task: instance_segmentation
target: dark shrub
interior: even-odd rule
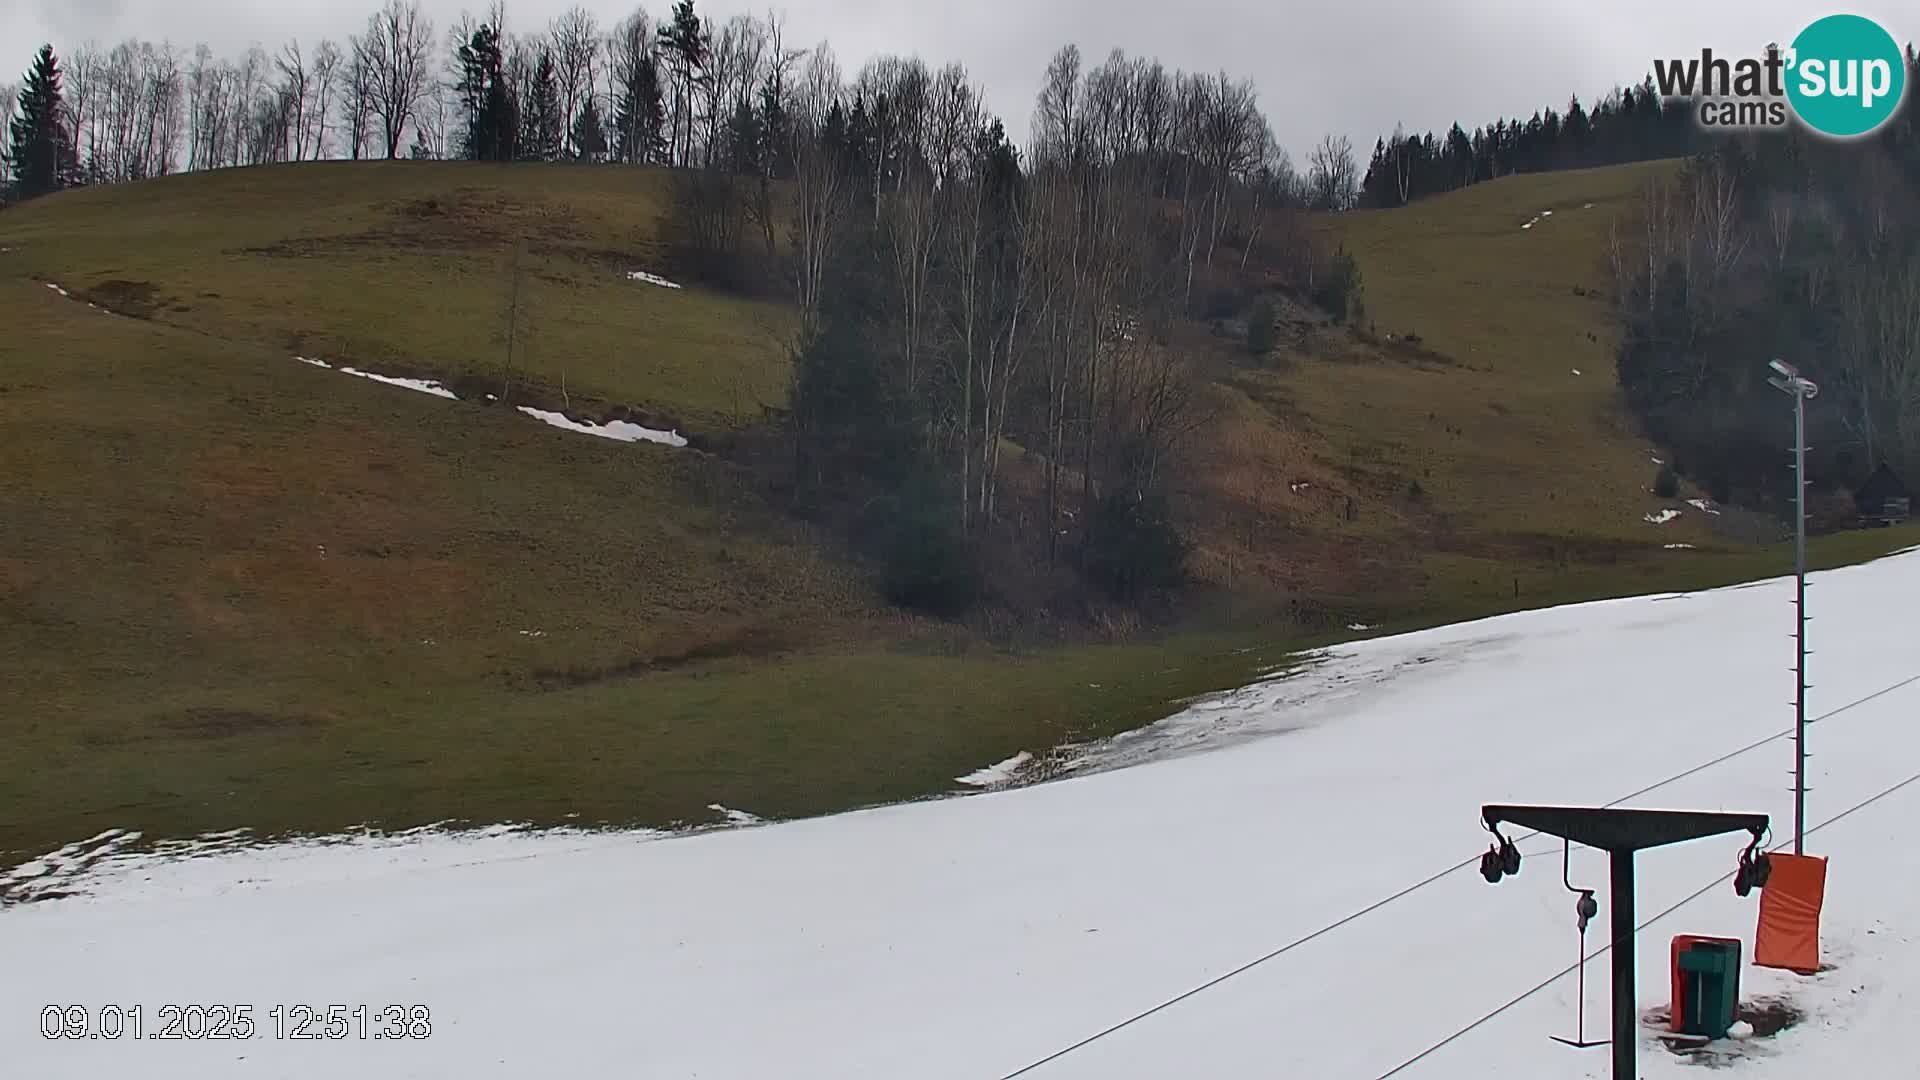
[[[883,552],[883,588],[889,601],[902,607],[946,618],[963,614],[977,602],[981,593],[981,571],[973,552],[949,513],[942,513],[935,500],[911,493],[890,501],[898,513],[885,529]]]
[[[1653,486],[1653,491],[1656,496],[1663,499],[1671,499],[1677,497],[1679,490],[1679,479],[1673,468],[1663,464],[1657,473]]]
[[[1314,301],[1333,316],[1336,321],[1358,323],[1364,310],[1361,276],[1357,261],[1342,249],[1331,258],[1314,292]]]
[[[1276,336],[1275,323],[1277,316],[1276,306],[1271,298],[1263,297],[1253,305],[1248,318],[1247,343],[1249,351],[1256,356],[1265,356],[1273,350]]]
[[[1232,285],[1217,285],[1206,290],[1202,298],[1201,318],[1211,321],[1233,318],[1245,310],[1250,300],[1248,292]]]
[[[1135,601],[1151,590],[1174,587],[1182,581],[1188,544],[1174,525],[1164,497],[1152,496],[1111,495],[1100,501],[1095,510],[1092,538],[1084,553],[1087,579],[1119,600]]]

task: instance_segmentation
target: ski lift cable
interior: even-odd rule
[[[1574,970],[1579,965],[1569,965],[1500,1006],[1381,1075],[1377,1080],[1387,1080],[1402,1073],[1447,1046],[1536,995]],[[1920,772],[1878,793],[1819,824],[1806,830],[1806,835],[1811,835],[1889,797],[1910,786],[1920,782]],[[1688,896],[1640,923],[1635,929],[1636,935],[1669,916],[1732,879],[1738,871],[1729,871]],[[1583,959],[1592,959],[1626,942],[1622,938],[1588,954]],[[1785,841],[1771,850],[1778,853],[1791,847],[1791,841]]]
[[[1136,1023],[1150,1017],[1341,928],[1479,862],[1480,856],[1476,854],[1250,961],[1003,1076],[1000,1080],[1014,1080]],[[1792,735],[1793,729],[1789,728],[1625,795],[1606,805],[1609,809]],[[1919,682],[1920,674],[1915,675],[1821,715],[1808,723],[1826,720]],[[1516,843],[1541,835],[1535,830],[1517,838]],[[1570,966],[1554,978],[1574,969]]]

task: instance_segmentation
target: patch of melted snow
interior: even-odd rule
[[[665,288],[678,290],[684,287],[679,284],[653,274],[642,271],[634,271],[627,274],[628,280],[650,284]]]
[[[986,788],[1003,785],[1012,781],[1020,770],[1033,760],[1033,754],[1023,750],[1014,756],[996,764],[982,768],[965,776],[955,778],[956,782],[973,787]]]
[[[748,812],[729,808],[720,803],[708,804],[708,809],[722,816],[730,826],[749,826],[763,823],[763,819]]]
[[[554,427],[622,442],[651,442],[678,448],[687,447],[688,441],[676,431],[663,431],[624,421],[612,421],[602,424],[586,423],[573,420],[561,413],[520,406],[519,411]]]
[[[346,366],[336,369],[343,373],[452,400],[458,400],[457,395],[436,381],[387,376]]]
[[[412,390],[451,400],[458,400],[458,396],[437,381],[388,376],[343,365],[337,368],[322,359],[295,356],[294,359],[304,364],[331,370],[385,384]]]
[[[1657,513],[1645,515],[1644,521],[1654,525],[1664,525],[1682,516],[1682,510],[1668,508]]]

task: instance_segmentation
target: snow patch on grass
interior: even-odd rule
[[[297,356],[296,360],[305,364],[331,370],[385,384],[412,390],[451,400],[459,400],[456,394],[436,381],[389,376],[367,371],[344,365],[336,367],[323,360]]]
[[[763,824],[763,819],[751,813],[727,807],[721,803],[708,804],[708,809],[722,816],[729,825],[738,826],[749,826]]]
[[[556,852],[555,841],[566,842],[564,850],[581,851],[665,838],[676,834],[648,829],[613,831],[507,823],[476,827],[465,823],[443,822],[395,832],[366,829],[320,836],[267,837],[244,828],[138,846],[142,833],[118,829],[66,846],[0,874],[0,906],[91,895],[144,907],[170,898],[191,900],[279,886],[336,885],[416,871],[468,867]]]
[[[0,909],[13,904],[60,898],[78,893],[77,881],[92,874],[101,863],[117,857],[120,852],[139,841],[141,834],[135,830],[111,829],[86,840],[72,843],[4,871],[0,871]]]
[[[678,290],[684,288],[679,284],[644,271],[631,271],[627,276],[629,280],[653,285],[665,288]]]
[[[1689,505],[1702,512],[1717,516],[1721,514],[1721,511],[1715,508],[1714,504],[1709,499],[1692,499],[1687,501]]]
[[[678,448],[688,446],[688,440],[675,431],[663,431],[624,421],[612,421],[602,424],[574,421],[562,413],[521,406],[519,411],[554,427],[622,442],[651,442]]]
[[[972,787],[985,788],[1000,786],[1010,783],[1023,768],[1033,760],[1033,754],[1024,750],[1001,762],[985,767],[967,775],[956,778],[956,782]]]
[[[387,376],[343,366],[336,369],[343,373],[398,387],[404,388],[451,400],[458,400],[457,395],[436,381]]]
[[[1644,519],[1646,522],[1657,526],[1666,524],[1682,516],[1682,511],[1672,508],[1667,508],[1657,513],[1647,514]]]
[[[1691,544],[1681,543],[1663,545],[1665,550],[1695,550],[1695,546]]]

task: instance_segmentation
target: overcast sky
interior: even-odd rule
[[[786,13],[790,44],[830,40],[849,74],[876,51],[919,55],[933,65],[955,59],[966,65],[1015,135],[1024,135],[1035,91],[1051,52],[1071,40],[1093,62],[1116,47],[1189,70],[1217,70],[1254,77],[1278,137],[1298,164],[1323,132],[1350,134],[1363,158],[1376,136],[1403,122],[1410,131],[1440,129],[1458,119],[1470,127],[1580,95],[1585,102],[1648,71],[1654,57],[1696,55],[1702,46],[1753,53],[1773,39],[1788,40],[1814,18],[1844,9],[1876,18],[1904,42],[1920,34],[1912,6],[1876,0],[1837,8],[1787,0],[1753,0],[1734,6],[1657,0],[1185,0],[1168,4],[1144,0],[774,0],[771,7]],[[251,45],[344,36],[360,27],[378,0],[0,0],[0,71],[15,82],[40,42],[51,41],[63,51],[88,40],[106,43],[134,36],[189,46],[202,41],[231,56]],[[572,0],[509,0],[509,27],[520,32],[543,26]],[[484,10],[488,0],[422,0],[442,31],[463,9]],[[750,0],[700,0],[700,10],[716,18],[769,7]],[[632,0],[589,0],[584,4],[607,24],[634,10]],[[650,0],[647,11],[661,15],[671,0]]]

